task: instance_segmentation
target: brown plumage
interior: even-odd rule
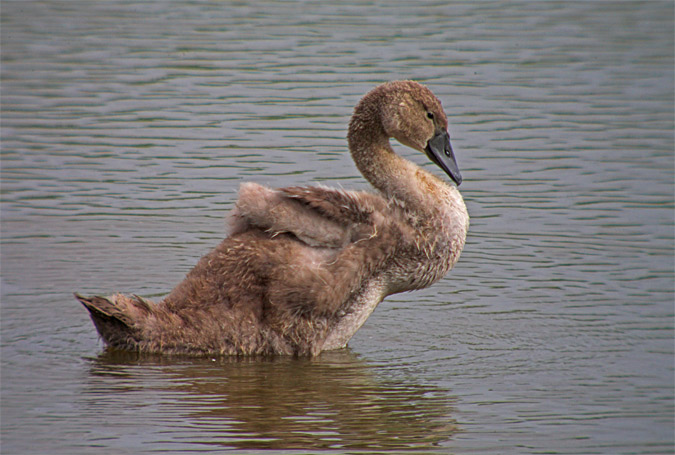
[[[251,183],[243,183],[231,219],[230,236],[198,262],[185,278],[161,303],[151,303],[137,296],[77,297],[88,310],[102,338],[111,347],[149,352],[197,354],[281,354],[316,355],[323,350],[343,348],[381,300],[390,294],[427,287],[445,275],[458,259],[464,245],[469,219],[463,200],[456,188],[394,153],[388,141],[392,137],[410,147],[423,152],[458,184],[461,180],[447,134],[447,118],[437,98],[425,87],[411,80],[385,83],[366,94],[356,107],[349,126],[349,148],[358,169],[379,192],[375,193],[336,190],[324,187],[293,187],[275,190]]]

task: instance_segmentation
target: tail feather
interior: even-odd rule
[[[141,340],[139,327],[140,317],[146,315],[152,311],[150,304],[139,296],[128,297],[121,295],[117,295],[110,297],[95,296],[87,297],[75,293],[75,297],[80,301],[89,312],[90,316],[100,335],[107,344],[114,347],[125,349],[135,349]]]

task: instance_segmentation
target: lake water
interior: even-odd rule
[[[3,454],[242,453],[405,453],[493,454],[497,453],[672,454],[674,435],[674,145],[674,2],[373,2],[348,0],[341,2],[146,2],[2,1],[2,53],[1,450]],[[158,299],[224,236],[224,222],[243,180],[278,186],[319,183],[358,189],[368,188],[346,152],[346,125],[354,105],[366,91],[383,81],[404,78],[423,81],[441,98],[448,113],[453,144],[465,180],[461,188],[473,220],[467,243],[456,269],[430,289],[386,298],[345,350],[309,359],[189,359],[105,352],[86,312],[71,295],[122,291]],[[423,156],[397,145],[398,152],[438,172]]]

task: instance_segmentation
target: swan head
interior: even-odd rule
[[[458,185],[462,183],[462,177],[458,167],[450,141],[448,130],[448,121],[440,101],[428,88],[414,81],[395,81],[383,84],[372,90],[363,100],[378,101],[379,115],[383,130],[388,137],[392,137],[402,144],[424,153]]]

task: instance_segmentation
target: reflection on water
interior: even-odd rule
[[[333,449],[368,450],[430,448],[451,438],[455,430],[449,392],[432,386],[378,377],[368,365],[349,350],[326,353],[315,359],[275,358],[234,358],[196,359],[142,355],[109,350],[92,361],[89,379],[81,397],[85,412],[108,417],[107,426],[128,425],[128,411],[133,409],[133,420],[143,426],[143,416],[156,411],[162,414],[154,429],[145,429],[144,442],[170,445],[161,434],[171,428],[171,442],[198,438],[201,444],[240,449]],[[180,428],[172,425],[177,421],[182,422]]]

